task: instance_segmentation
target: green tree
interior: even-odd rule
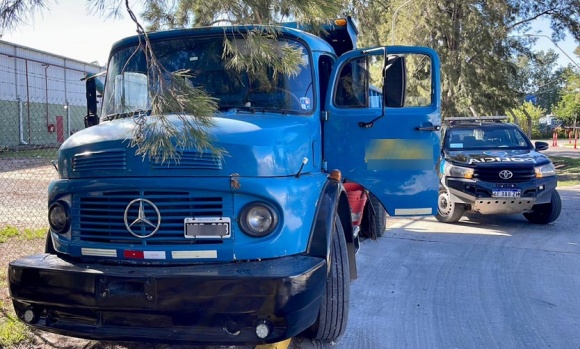
[[[562,96],[559,102],[553,109],[554,114],[559,118],[563,120],[566,125],[573,125],[575,121],[580,123],[580,74],[576,73],[569,69],[566,74],[566,85]]]
[[[51,4],[50,0],[3,0],[0,6],[0,33],[5,30],[10,30],[25,22],[34,18],[34,14],[44,9]]]
[[[351,6],[357,14],[382,14],[384,18],[363,21],[368,28],[361,29],[361,42],[381,45],[393,42],[397,44],[430,46],[439,52],[442,64],[442,115],[464,115],[474,113],[492,115],[502,114],[519,103],[523,95],[511,85],[520,72],[512,57],[520,55],[530,56],[529,44],[535,39],[528,37],[513,37],[529,30],[531,21],[541,17],[549,18],[553,28],[558,30],[554,40],[561,39],[565,29],[569,30],[576,39],[580,40],[580,0],[491,0],[483,2],[476,0],[437,0],[433,1],[415,0],[353,0]]]
[[[548,50],[547,52],[541,51],[527,55],[522,55],[515,58],[515,63],[518,70],[511,85],[520,94],[520,103],[528,99],[532,99],[535,105],[545,110],[548,114],[552,112],[551,107],[559,101],[565,80],[563,68],[556,69],[556,63],[559,56],[552,50]]]
[[[512,117],[514,122],[520,126],[524,132],[529,135],[533,138],[539,138],[547,136],[541,133],[540,124],[540,118],[546,116],[546,109],[545,109],[530,102],[523,102],[522,105],[508,112]],[[528,117],[530,117],[532,127],[530,130],[530,126],[528,122]]]
[[[169,1],[165,0],[148,0],[143,2],[145,9],[143,16],[153,30],[172,28],[182,28],[204,26],[219,24],[265,24],[269,25],[291,20],[314,22],[319,18],[330,19],[337,15],[341,8],[341,3],[337,1],[272,0],[252,1],[236,1],[208,0],[204,1],[190,0]]]

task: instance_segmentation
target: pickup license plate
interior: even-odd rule
[[[521,190],[519,189],[493,189],[492,192],[492,197],[499,198],[505,198],[520,197],[521,195]]]
[[[229,217],[193,217],[193,218],[184,218],[184,234],[185,238],[229,238],[231,235],[230,225],[231,227],[231,221]]]

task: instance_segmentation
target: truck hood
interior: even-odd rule
[[[207,131],[213,139],[212,144],[226,151],[221,158],[208,151],[200,152],[193,149],[184,150],[178,161],[172,160],[161,161],[136,154],[137,147],[130,147],[132,133],[136,124],[132,118],[127,118],[105,122],[76,133],[62,144],[59,154],[59,171],[62,178],[142,176],[230,176],[234,174],[241,176],[283,176],[294,175],[300,170],[304,157],[310,160],[301,172],[312,172],[313,132],[316,128],[311,125],[312,119],[304,116],[257,114],[233,114],[214,118],[215,125]],[[178,128],[182,125],[174,115],[169,118]]]
[[[444,159],[456,165],[471,167],[485,166],[487,167],[511,165],[522,166],[536,166],[551,162],[545,155],[534,150],[526,149],[508,149],[504,150],[451,150],[443,150]]]

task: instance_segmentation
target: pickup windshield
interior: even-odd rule
[[[502,149],[529,149],[533,148],[532,144],[521,130],[514,126],[510,127],[506,125],[497,126],[487,125],[481,126],[464,126],[448,129],[445,136],[445,144],[444,146],[446,150],[493,149],[501,148]]]
[[[189,74],[187,78],[192,86],[202,88],[211,96],[217,99],[219,111],[260,112],[278,112],[282,114],[311,114],[313,106],[313,97],[312,72],[308,52],[302,44],[290,39],[280,38],[276,41],[276,45],[290,45],[302,52],[302,63],[297,74],[292,75],[274,74],[271,68],[267,68],[261,76],[251,76],[246,72],[240,72],[227,67],[227,63],[223,58],[224,36],[217,37],[191,37],[158,41],[152,42],[153,51],[161,65],[169,72],[186,70]],[[147,78],[147,63],[142,49],[132,46],[116,51],[111,57],[108,68],[107,79],[103,102],[102,119],[108,119],[130,115],[138,111],[146,111],[151,109],[150,96],[155,87]]]

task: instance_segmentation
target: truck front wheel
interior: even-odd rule
[[[438,221],[446,223],[453,223],[458,221],[462,216],[465,210],[465,206],[462,204],[455,203],[451,201],[449,194],[446,189],[442,188],[439,190],[438,201],[437,213],[435,216]]]
[[[348,318],[350,291],[350,279],[347,249],[343,228],[339,218],[335,218],[335,233],[332,238],[330,257],[331,268],[327,277],[325,291],[322,298],[320,310],[316,321],[305,333],[306,337],[319,340],[330,341],[335,340],[341,336],[345,331]]]
[[[552,222],[556,220],[559,216],[561,212],[561,199],[558,192],[553,189],[551,197],[551,202],[546,204],[537,204],[532,207],[532,211],[523,213],[524,217],[531,223],[538,224],[547,224]]]

